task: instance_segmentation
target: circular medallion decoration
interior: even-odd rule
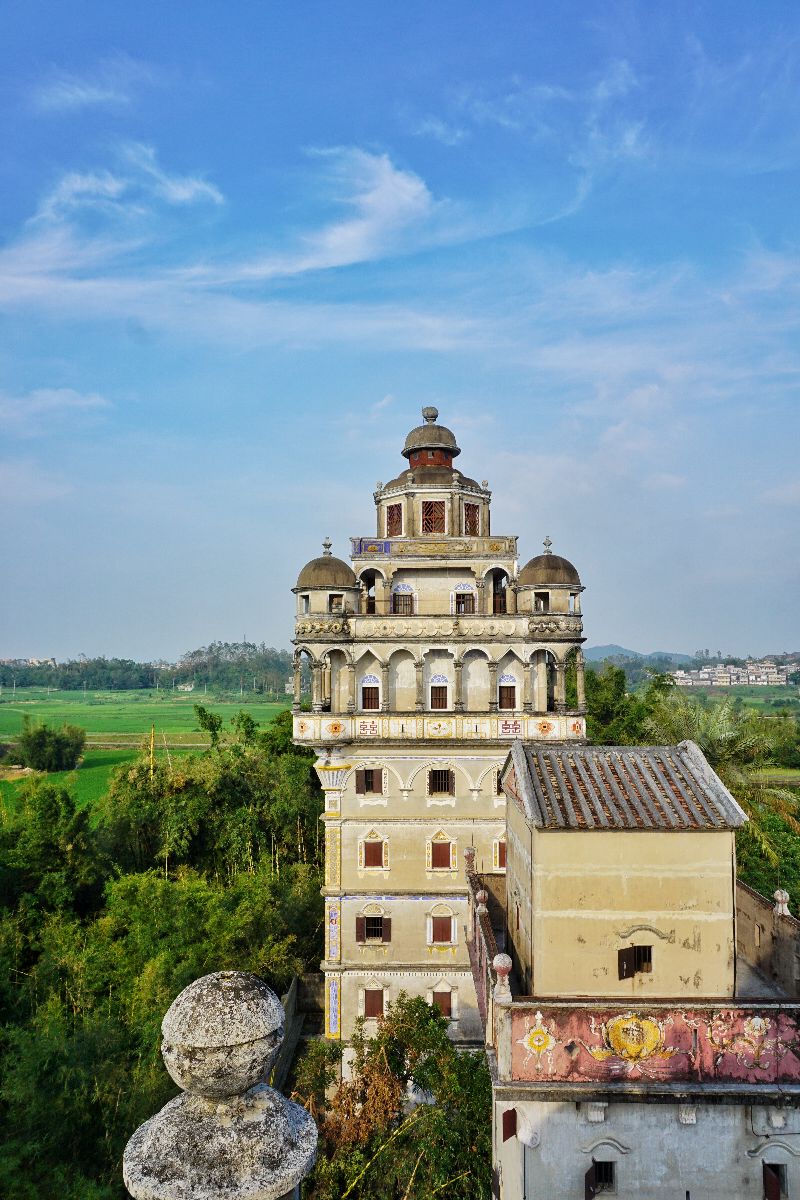
[[[306,733],[309,729],[309,723],[303,720],[299,720],[296,725],[297,733],[302,734]]]
[[[339,736],[344,730],[344,723],[337,721],[330,721],[326,727],[326,732],[332,736]]]
[[[537,727],[540,733],[545,736],[552,732],[554,727],[553,723],[545,720],[538,721]]]

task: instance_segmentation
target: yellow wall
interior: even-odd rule
[[[732,997],[734,988],[734,845],[731,831],[693,832],[647,831],[564,831],[530,830],[515,802],[508,804],[508,852],[509,922],[523,987],[538,996]],[[631,945],[651,945],[653,970],[621,981],[618,977],[618,950]]]

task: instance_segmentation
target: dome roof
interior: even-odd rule
[[[438,410],[434,407],[426,407],[421,411],[426,423],[413,429],[407,436],[402,453],[407,459],[416,451],[426,449],[437,449],[449,451],[454,458],[460,453],[460,449],[457,445],[455,437],[451,430],[436,423],[438,416]]]
[[[581,585],[580,577],[574,565],[564,558],[548,552],[535,556],[525,565],[520,573],[518,580],[518,585]]]
[[[323,543],[324,549],[323,555],[313,559],[304,566],[298,577],[296,587],[301,588],[330,587],[357,587],[357,579],[351,567],[344,561],[332,555],[330,550],[331,542],[327,540]]]

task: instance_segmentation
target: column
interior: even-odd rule
[[[534,711],[540,712],[544,712],[548,711],[548,684],[547,661],[545,653],[539,653],[536,658],[534,667],[535,671],[535,696]]]
[[[463,702],[462,685],[462,678],[463,660],[459,659],[454,659],[454,711],[458,712],[462,712],[464,708]]]
[[[296,661],[293,667],[293,701],[292,708],[294,712],[299,712],[301,704],[301,666],[299,661]]]
[[[497,680],[498,664],[490,661],[488,664],[489,678],[489,711],[494,712],[498,710],[498,701]]]
[[[390,611],[391,580],[380,580],[376,579],[376,612],[386,616]],[[380,595],[379,592],[379,584],[380,586]]]
[[[477,580],[475,585],[477,589],[477,607],[479,615],[486,615],[486,589],[485,580]]]
[[[321,662],[313,661],[311,666],[312,678],[312,711],[316,713],[321,712],[323,703],[322,696],[323,687],[322,680],[323,667]]]
[[[415,661],[415,680],[416,688],[415,709],[418,711],[423,711],[425,707],[424,700],[424,661],[420,659]]]
[[[390,707],[389,688],[389,668],[388,664],[381,664],[381,691],[380,708],[382,712],[388,712]]]
[[[517,605],[517,589],[516,585],[510,582],[506,589],[507,605],[507,612],[510,614],[516,614],[518,610]]]
[[[533,676],[534,668],[531,662],[527,661],[524,666],[523,689],[523,711],[529,714],[532,710],[532,706],[534,681]]]
[[[555,667],[556,671],[555,692],[555,708],[557,712],[562,713],[566,710],[566,667],[564,663],[560,661],[556,661]]]
[[[332,682],[332,675],[330,663],[326,662],[323,668],[322,677],[322,686],[323,692],[322,696],[323,708],[332,709],[332,690],[331,686]]]
[[[579,710],[585,710],[586,706],[585,683],[585,664],[583,656],[579,651],[576,660],[576,676],[577,706]]]
[[[345,667],[347,674],[347,712],[352,715],[355,711],[356,705],[356,683],[355,664],[349,663]]]

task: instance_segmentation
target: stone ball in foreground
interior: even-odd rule
[[[223,971],[205,976],[193,982],[178,995],[168,1010],[162,1022],[162,1054],[169,1074],[179,1087],[192,1095],[221,1099],[241,1094],[264,1081],[275,1059],[284,1035],[284,1011],[276,994],[257,976],[245,972]]]

